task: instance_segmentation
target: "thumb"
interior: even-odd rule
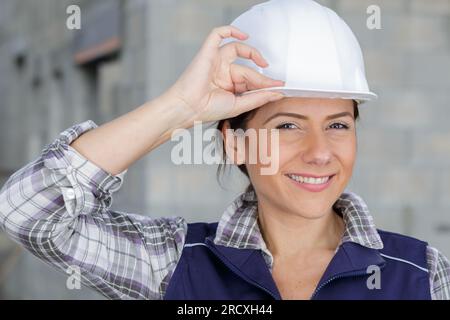
[[[256,92],[248,94],[240,95],[236,96],[235,106],[234,110],[235,116],[244,113],[262,106],[268,103],[280,100],[286,97],[281,93],[277,92],[265,91],[259,91],[261,92]]]

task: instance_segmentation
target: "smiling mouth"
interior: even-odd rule
[[[307,177],[299,175],[293,174],[286,174],[287,177],[299,183],[303,184],[318,185],[322,185],[327,183],[334,175],[318,177]]]

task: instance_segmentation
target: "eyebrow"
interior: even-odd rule
[[[277,117],[284,116],[292,117],[304,120],[308,120],[309,118],[303,115],[295,113],[281,112],[280,112],[273,115],[266,120],[265,120],[264,124]],[[329,120],[338,118],[346,116],[351,116],[349,117],[354,118],[354,116],[352,113],[348,112],[340,112],[342,113],[333,114],[326,117],[325,120]]]

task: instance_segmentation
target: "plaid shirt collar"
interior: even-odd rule
[[[268,264],[271,268],[273,259],[269,251],[261,234],[257,220],[257,204],[254,192],[245,193],[239,197],[226,209],[219,222],[214,242],[216,244],[241,249],[261,249]],[[353,242],[372,249],[383,249],[383,244],[375,226],[373,220],[365,203],[358,195],[351,193],[343,193],[334,204],[333,208],[342,215],[345,226],[345,230],[340,244],[347,242]]]

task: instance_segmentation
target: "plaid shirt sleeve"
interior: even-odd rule
[[[40,259],[64,272],[71,270],[80,270],[81,282],[111,299],[159,299],[163,298],[167,285],[179,259],[184,243],[187,227],[186,221],[180,217],[154,219],[144,216],[113,211],[109,210],[112,200],[112,194],[120,188],[126,171],[114,176],[101,169],[85,158],[70,146],[71,142],[85,132],[96,127],[95,122],[87,121],[70,128],[60,134],[59,138],[45,148],[39,157],[12,175],[0,190],[0,226],[15,240]]]
[[[430,277],[431,296],[433,300],[450,300],[450,264],[446,257],[436,249],[434,247],[428,246],[427,251],[427,258]]]

